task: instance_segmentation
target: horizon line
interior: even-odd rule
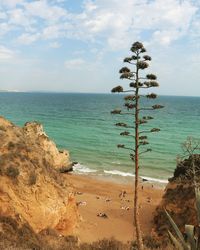
[[[54,94],[105,94],[116,95],[115,93],[107,92],[83,92],[67,91],[56,91],[40,90],[30,90],[26,91],[12,90],[0,90],[0,93],[33,93]],[[195,95],[182,95],[166,94],[158,94],[158,98],[160,96],[166,96],[183,97],[200,97],[200,94],[199,96]],[[126,93],[118,93],[118,95],[123,95]]]

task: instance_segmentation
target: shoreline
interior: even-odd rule
[[[71,173],[67,173],[66,177],[72,187],[73,187],[77,204],[81,219],[79,227],[77,229],[77,235],[81,242],[93,242],[105,238],[109,238],[113,237],[118,240],[124,242],[135,240],[135,234],[133,226],[133,183],[119,183],[113,182],[107,179],[97,178],[93,176],[83,175]],[[161,201],[162,196],[164,192],[164,188],[147,182],[140,182],[139,187],[140,201],[139,199],[140,220],[144,235],[151,235],[153,223],[152,225],[153,214],[156,208]]]
[[[107,180],[110,182],[118,183],[123,184],[131,184],[133,181],[135,175],[131,173],[118,170],[103,170],[103,172],[100,171],[95,169],[91,169],[79,163],[77,163],[77,164],[73,166],[73,169],[72,173],[76,175],[92,177],[91,178],[102,180],[102,181]],[[142,174],[142,175],[139,176],[140,180],[140,182],[145,182],[150,183],[154,185],[164,187],[167,185],[168,181],[168,179],[161,179],[147,176]]]

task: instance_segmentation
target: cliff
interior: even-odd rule
[[[38,233],[49,228],[55,229],[60,234],[65,235],[72,234],[76,231],[76,227],[79,219],[77,208],[72,189],[67,181],[67,177],[63,177],[59,170],[61,168],[65,168],[69,167],[71,163],[69,157],[69,153],[65,151],[60,152],[57,148],[54,142],[51,141],[45,133],[41,124],[34,122],[26,123],[23,127],[19,127],[0,116],[0,206],[0,218],[7,218],[15,221],[19,227],[23,227],[23,225],[28,224],[34,233]],[[0,219],[0,231],[2,234],[2,227],[3,223]]]
[[[154,217],[154,221],[155,229],[158,235],[161,236],[167,237],[167,230],[171,229],[171,227],[164,211],[165,208],[170,214],[183,233],[185,224],[197,225],[197,218],[196,211],[195,198],[194,187],[191,175],[192,169],[192,157],[190,156],[189,158],[184,160],[178,164],[174,172],[173,177],[169,179],[169,183],[166,187],[164,195],[161,204],[157,207],[156,212]],[[200,177],[200,155],[196,154],[198,155],[193,155],[194,162],[196,171],[196,177],[199,183]]]

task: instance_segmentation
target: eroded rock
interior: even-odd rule
[[[200,180],[200,155],[194,155],[182,161],[178,163],[174,173],[173,177],[169,179],[169,183],[167,184],[163,198],[161,204],[157,207],[154,219],[155,230],[159,236],[168,236],[167,229],[173,231],[164,211],[165,208],[174,220],[183,233],[184,231],[185,224],[197,225],[197,218],[195,202],[195,197],[193,179],[192,175],[189,173],[192,173],[192,157],[194,161],[196,176],[197,180]]]
[[[60,233],[65,235],[72,234],[76,231],[76,227],[79,219],[76,203],[72,189],[67,181],[67,178],[62,176],[58,170],[63,167],[67,167],[71,164],[68,151],[59,152],[54,142],[52,142],[43,130],[42,125],[36,122],[27,123],[21,128],[13,124],[0,116],[0,205],[0,216],[9,216],[15,219],[21,224],[28,223],[34,231],[37,233],[47,228],[57,229]]]

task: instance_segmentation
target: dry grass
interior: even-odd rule
[[[6,128],[5,127],[1,125],[0,128],[0,130],[5,132],[6,130]]]

